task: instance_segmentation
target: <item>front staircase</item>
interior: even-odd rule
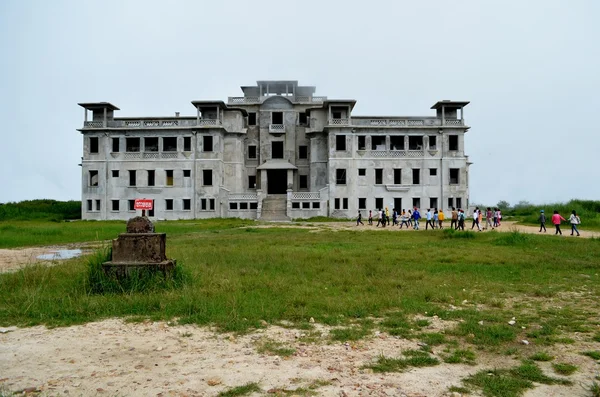
[[[260,220],[267,221],[290,221],[290,219],[287,215],[287,195],[269,195],[262,199],[262,208]]]

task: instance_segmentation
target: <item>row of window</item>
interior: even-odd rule
[[[98,170],[89,170],[88,185],[90,187],[99,187],[99,174]],[[202,170],[202,186],[212,186],[213,182],[212,179],[212,170]],[[174,170],[164,170],[165,174],[165,182],[164,186],[174,186]],[[147,181],[146,186],[156,186],[156,170],[147,170]],[[137,186],[137,182],[138,170],[128,170],[129,186],[133,187]],[[191,170],[185,168],[182,172],[183,178],[191,178]],[[111,176],[114,178],[120,178],[120,170],[111,170]]]
[[[206,211],[215,211],[215,199],[213,198],[208,199],[202,198],[200,200],[201,206],[201,210]],[[87,200],[87,212],[101,211],[101,200],[98,199],[94,200]],[[191,199],[181,199],[181,207],[177,209],[187,211],[191,211]],[[121,210],[121,200],[115,199],[110,200],[111,206],[111,211],[116,212]],[[174,209],[175,199],[164,199],[164,207],[166,211],[173,211]],[[135,200],[127,200],[127,211],[135,211]],[[149,210],[149,216],[154,216],[154,210]]]
[[[386,136],[374,135],[370,137],[371,139],[371,150],[388,150],[386,140]],[[401,135],[390,135],[390,143],[389,150],[405,150],[405,136]],[[408,136],[408,150],[422,150],[424,146],[424,136]],[[346,151],[347,135],[336,135],[336,151]],[[449,135],[449,151],[458,151],[458,135]],[[358,135],[358,150],[367,150],[366,140],[366,136],[362,135]],[[437,150],[437,136],[428,136],[429,150]]]
[[[144,144],[144,152],[159,152],[159,139],[162,140],[162,152],[178,152],[177,137],[143,137],[145,138],[135,137],[125,137],[125,152],[140,152],[141,148],[142,138]],[[202,138],[202,151],[207,152],[213,152],[213,136],[205,135]],[[95,154],[99,153],[99,137],[89,137],[89,149],[90,153]],[[121,151],[120,143],[121,139],[120,137],[112,137],[112,152],[117,153]],[[183,152],[192,152],[191,137],[183,137]]]
[[[460,168],[449,168],[449,184],[454,185],[459,183]],[[341,185],[346,185],[346,169],[336,169],[336,184]],[[402,169],[398,168],[394,168],[394,180],[393,184],[398,185],[402,185]],[[421,175],[421,169],[412,169],[412,184],[417,185],[421,183],[420,179]],[[375,168],[375,184],[379,185],[383,184],[383,168]],[[358,168],[358,176],[366,176],[366,168]],[[429,168],[429,176],[437,176],[437,168]]]
[[[348,198],[334,198],[334,209],[348,209]],[[457,208],[462,208],[462,198],[456,198],[450,197],[447,201],[448,208],[456,207]],[[398,211],[405,209],[402,202],[402,198],[393,198],[393,207],[388,209],[394,208]],[[367,210],[367,198],[358,198],[358,209],[363,210]],[[438,208],[438,197],[429,197],[429,208],[433,209]],[[409,208],[421,208],[421,198],[417,197],[412,197],[412,206]],[[375,198],[375,208],[378,209],[385,208],[384,202],[384,198]]]
[[[284,124],[283,113],[279,111],[271,112],[271,124]],[[257,112],[248,112],[248,125],[253,126],[257,125]],[[298,125],[308,125],[308,120],[306,112],[300,112],[298,115]]]

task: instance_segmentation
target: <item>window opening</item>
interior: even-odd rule
[[[112,138],[112,152],[116,153],[120,152],[120,138],[116,137],[114,138]]]
[[[213,150],[213,137],[209,135],[205,136],[203,136],[203,151],[206,152],[212,152]]]
[[[459,184],[459,169],[453,168],[451,168],[450,171],[450,184]]]
[[[191,200],[189,199],[183,199],[182,202],[183,206],[183,210],[191,210]]]
[[[375,184],[379,185],[382,184],[383,184],[383,169],[375,169]]]
[[[257,146],[255,145],[249,145],[248,148],[248,158],[251,159],[256,159],[257,157]]]
[[[398,185],[402,184],[402,180],[401,169],[394,169],[394,184]]]
[[[155,171],[153,170],[149,170],[147,171],[148,175],[148,186],[155,186]]]
[[[136,137],[129,137],[127,138],[126,139],[126,152],[139,152],[140,150],[140,138]]]
[[[89,186],[93,187],[97,187],[99,184],[99,175],[97,170],[90,170],[89,173]]]
[[[458,149],[458,136],[456,135],[449,135],[449,150],[452,151],[457,151]]]
[[[163,151],[166,152],[173,152],[177,151],[177,138],[175,137],[163,137]]]
[[[299,159],[308,159],[308,147],[305,145],[300,145],[299,148]]]
[[[358,150],[366,150],[366,137],[364,136],[358,136]]]
[[[98,137],[90,137],[90,153],[98,153],[98,145],[99,147],[98,141]]]
[[[136,170],[129,170],[129,186],[136,186]]]
[[[416,185],[420,184],[420,169],[412,169],[412,174],[413,184]]]
[[[409,136],[409,150],[422,150],[423,148],[423,137],[421,136]]]
[[[186,152],[190,152],[191,150],[191,137],[184,137],[184,151]]]
[[[251,126],[255,126],[257,123],[256,113],[254,112],[249,112],[248,117],[248,125]]]
[[[166,186],[173,186],[174,182],[174,178],[173,177],[174,171],[172,170],[166,170]]]
[[[203,170],[203,185],[206,186],[212,186],[212,170]]]
[[[404,136],[390,136],[390,149],[393,150],[404,150]]]
[[[344,135],[336,135],[336,150],[339,151],[345,151],[346,149],[346,136]]]
[[[275,159],[283,159],[283,142],[281,141],[273,141],[272,144],[272,158]]]
[[[119,200],[111,200],[112,211],[119,211]]]
[[[302,189],[308,189],[308,176],[306,175],[300,175],[299,178],[299,188]]]
[[[385,136],[371,136],[371,150],[386,150],[386,147]]]
[[[159,146],[158,138],[154,137],[148,137],[144,138],[144,147],[145,152],[158,152]]]
[[[272,120],[271,124],[283,124],[283,112],[271,112]]]
[[[165,199],[165,208],[168,212],[169,211],[173,210],[173,199]]]
[[[341,185],[345,185],[346,183],[346,169],[336,169],[336,184]]]

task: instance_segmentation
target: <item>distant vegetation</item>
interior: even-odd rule
[[[0,221],[17,220],[38,220],[61,221],[66,220],[81,219],[81,201],[60,201],[45,199],[40,200],[31,200],[18,202],[0,203]]]

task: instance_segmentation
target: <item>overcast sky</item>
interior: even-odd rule
[[[257,1],[156,1],[152,0],[54,1],[0,0],[0,202],[45,198],[64,200],[81,198],[82,134],[75,130],[82,126],[84,114],[77,102],[108,101],[121,108],[116,117],[188,115],[196,114],[190,101],[242,95],[239,85],[252,85],[258,80],[287,79],[318,87],[316,95],[358,100],[352,115],[434,116],[431,105],[443,99],[472,101],[465,109],[465,120],[471,127],[464,141],[471,163],[470,202],[493,205],[500,200],[542,203],[567,200],[571,198],[600,199],[600,22],[600,0],[408,1]]]

